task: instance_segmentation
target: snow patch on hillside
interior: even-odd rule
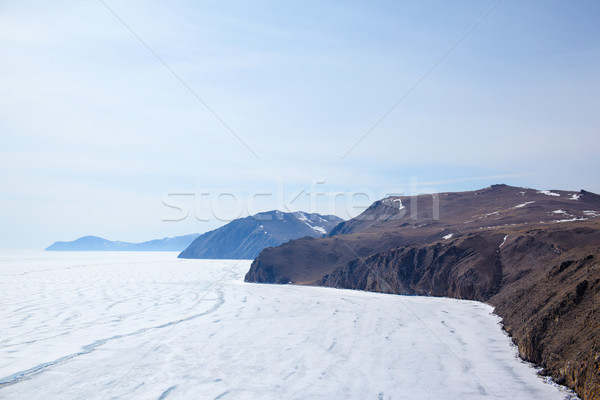
[[[328,234],[327,232],[323,227],[318,225],[319,221],[320,223],[326,222],[326,220],[317,215],[318,221],[315,221],[308,217],[306,213],[299,211],[292,214],[299,220],[303,222],[314,231],[322,235]]]
[[[393,202],[398,203],[397,206],[398,210],[401,210],[405,208],[405,207],[402,203],[401,199],[394,199]]]
[[[581,218],[574,217],[574,218],[558,220],[554,220],[550,222],[557,223],[570,222],[579,221],[583,221],[588,219],[589,218],[585,218],[581,217]]]
[[[324,235],[327,234],[326,230],[323,228],[319,226],[311,226],[312,229],[316,232],[320,233]]]
[[[521,208],[526,206],[535,202],[536,201],[527,201],[527,202],[520,204],[512,208]]]
[[[560,197],[560,194],[556,193],[546,190],[542,190],[537,192],[538,193],[550,196]]]
[[[292,214],[299,220],[305,222],[309,221],[309,220],[306,215],[302,212],[296,212]]]

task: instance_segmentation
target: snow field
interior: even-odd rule
[[[441,298],[411,297],[313,287],[249,284],[242,281],[251,261],[179,260],[174,253],[60,253],[21,257],[0,257],[0,294],[2,327],[0,331],[0,399],[112,399],[121,398],[154,399],[468,399],[500,398],[513,399],[560,399],[570,395],[567,391],[544,382],[531,366],[519,360],[491,307],[482,303]]]

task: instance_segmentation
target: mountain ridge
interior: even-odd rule
[[[325,235],[336,225],[343,221],[339,217],[331,215],[324,216],[316,213],[296,212],[287,213],[277,210],[272,210],[243,218],[237,219],[221,227],[201,235],[197,238],[184,250],[180,253],[179,258],[230,259],[253,259],[265,248],[277,246],[290,240],[302,237],[319,237]]]
[[[179,236],[156,239],[138,243],[134,243],[121,241],[112,241],[96,236],[88,235],[69,242],[62,241],[58,241],[47,247],[44,251],[180,251],[186,247],[196,238],[201,234],[189,234]]]

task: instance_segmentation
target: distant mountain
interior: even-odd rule
[[[169,238],[157,239],[140,243],[134,243],[118,241],[111,241],[100,237],[92,236],[85,236],[70,242],[57,241],[45,249],[47,251],[180,251],[185,248],[197,238],[201,234],[190,234],[188,235],[178,236]]]
[[[413,295],[443,296],[489,302],[503,319],[503,326],[518,346],[520,356],[544,368],[542,373],[573,389],[584,399],[600,399],[600,196],[587,191],[538,190],[500,185],[493,186],[476,191],[387,198],[376,202],[358,217],[339,224],[324,238],[301,238],[262,251],[254,261],[245,279],[249,282],[304,284]]]
[[[253,259],[266,247],[278,246],[290,240],[305,237],[320,237],[325,235],[343,220],[337,216],[329,215],[325,216],[313,213],[298,212],[286,213],[275,210],[235,220],[222,227],[204,234],[195,239],[179,256],[179,258],[222,259]]]

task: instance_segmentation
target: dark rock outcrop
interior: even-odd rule
[[[317,284],[325,286],[351,288],[372,291],[416,295],[442,296],[485,301],[498,292],[501,285],[503,272],[500,256],[496,250],[503,237],[498,234],[472,234],[456,240],[449,244],[438,243],[429,245],[403,247],[382,252],[364,259],[354,259],[325,276]]]

